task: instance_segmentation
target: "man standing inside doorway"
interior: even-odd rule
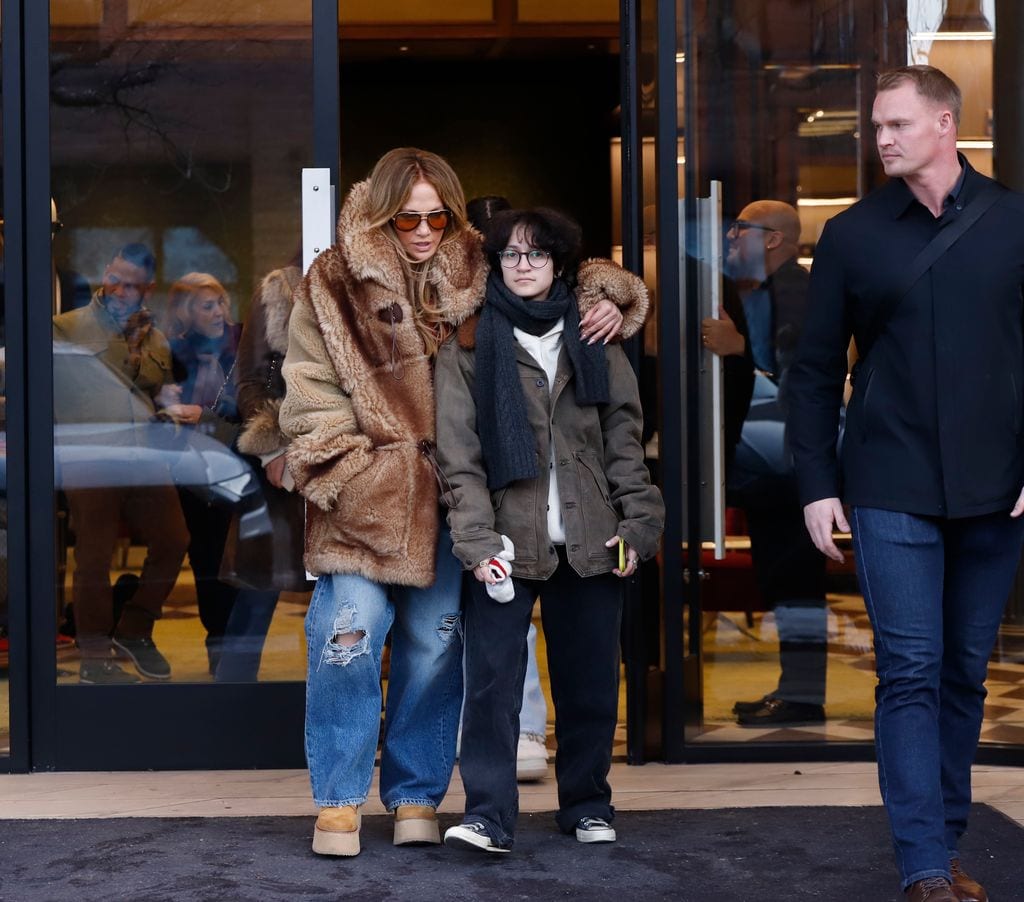
[[[817,247],[804,332],[790,376],[791,404],[789,427],[807,528],[818,550],[840,561],[832,529],[852,530],[859,577],[874,631],[877,676],[875,727],[880,786],[888,814],[903,887],[910,902],[986,900],[985,890],[961,870],[957,847],[966,826],[971,796],[971,768],[982,724],[986,670],[1024,541],[1024,434],[1024,321],[1021,290],[1024,277],[1024,198],[976,172],[956,149],[961,92],[944,73],[928,66],[911,66],[879,76],[871,121],[888,183],[827,223]],[[835,448],[850,334],[859,347],[840,466]],[[848,525],[839,496],[852,509]]]

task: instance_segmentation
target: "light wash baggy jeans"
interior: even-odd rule
[[[388,810],[407,804],[437,807],[446,793],[453,769],[462,693],[462,630],[460,610],[461,565],[452,553],[450,533],[442,521],[437,552],[437,575],[433,586],[424,589],[379,584],[353,574],[322,575],[317,582],[306,619],[308,666],[305,741],[314,801],[319,808],[364,804],[369,793],[380,731],[382,649],[388,630],[393,630],[380,777],[380,798]],[[351,633],[361,636],[353,645],[340,645],[334,640]]]

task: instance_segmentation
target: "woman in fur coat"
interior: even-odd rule
[[[462,695],[461,571],[438,503],[445,487],[435,459],[433,364],[438,347],[482,302],[488,269],[478,233],[467,224],[463,191],[453,169],[438,155],[403,147],[382,156],[368,180],[352,187],[339,217],[336,244],[320,255],[295,291],[284,374],[288,389],[280,410],[280,427],[289,438],[287,466],[307,504],[305,564],[318,577],[306,621],[308,653],[306,748],[314,798],[319,810],[312,847],[320,854],[351,855],[359,853],[359,809],[369,793],[380,729],[382,648],[389,629],[393,637],[381,758],[380,793],[387,810],[395,812],[394,844],[440,842],[435,811],[447,789],[453,766]],[[622,322],[618,310],[604,301],[580,324],[588,338],[604,338]]]

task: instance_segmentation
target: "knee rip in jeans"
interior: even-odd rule
[[[462,636],[461,614],[455,613],[453,614],[446,614],[442,616],[437,629],[437,633],[443,645],[447,646],[455,635]]]
[[[366,631],[354,628],[356,613],[355,605],[349,603],[343,606],[333,623],[330,637],[327,639],[322,656],[322,662],[344,666],[349,664],[354,659],[369,652],[369,641]]]

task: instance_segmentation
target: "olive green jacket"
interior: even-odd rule
[[[502,550],[501,534],[508,536],[516,547],[512,573],[519,578],[547,579],[559,565],[547,528],[549,433],[554,443],[554,462],[565,530],[565,549],[570,566],[582,577],[611,572],[618,564],[617,548],[605,548],[605,541],[618,534],[646,560],[656,554],[664,523],[664,506],[659,490],[651,485],[641,442],[642,415],[635,376],[622,349],[616,345],[606,346],[610,395],[607,405],[578,406],[572,368],[564,347],[560,352],[554,385],[549,392],[544,368],[516,343],[516,357],[526,402],[527,417],[535,437],[539,477],[515,482],[497,492],[489,493],[476,425],[476,406],[473,394],[475,370],[475,317],[439,350],[435,373],[437,405],[437,458],[452,488],[452,506],[448,514],[456,555],[468,570]]]

